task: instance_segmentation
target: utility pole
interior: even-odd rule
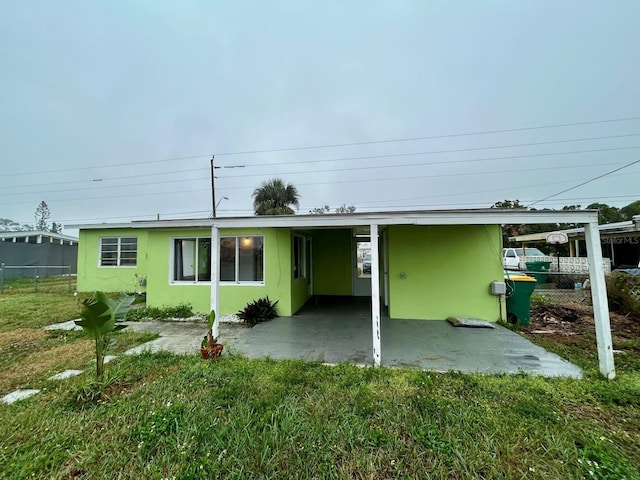
[[[212,157],[210,161],[211,171],[211,184],[212,206],[212,218],[216,218],[216,212],[215,191],[215,183],[214,178],[215,180],[214,171],[214,160],[215,156],[213,154]]]
[[[213,155],[210,161],[211,173],[211,186],[212,208],[212,218],[216,218],[216,208],[217,206],[215,198],[215,174],[214,176],[215,169],[225,168],[223,169],[243,168],[246,166],[242,165],[218,166],[214,166],[215,155]],[[228,199],[228,197],[223,197],[222,199]]]

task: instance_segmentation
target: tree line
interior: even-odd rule
[[[48,205],[45,201],[41,201],[38,205],[34,213],[34,224],[22,224],[6,218],[0,218],[0,231],[8,232],[17,231],[40,231],[62,234],[62,224],[54,221],[50,223],[49,222],[51,215]]]

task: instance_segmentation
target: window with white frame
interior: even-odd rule
[[[264,238],[261,236],[225,236],[220,238],[220,282],[253,283],[264,282]]]
[[[100,266],[105,267],[135,267],[137,264],[137,237],[102,237],[100,240]]]
[[[205,238],[179,238],[173,239],[173,259],[172,282],[211,282],[211,237]]]
[[[294,235],[293,239],[294,269],[294,279],[300,279],[306,277],[306,265],[305,244],[305,240],[303,236]]]

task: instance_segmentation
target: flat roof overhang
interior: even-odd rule
[[[74,228],[83,230],[98,229],[139,229],[196,228],[200,227],[239,228],[289,227],[298,228],[334,228],[373,225],[483,225],[565,223],[573,223],[584,224],[598,222],[597,210],[545,211],[534,211],[515,209],[472,209],[470,210],[441,210],[398,212],[388,212],[316,215],[312,214],[273,216],[227,217],[199,219],[136,221],[124,223],[82,224],[65,225],[66,228]]]

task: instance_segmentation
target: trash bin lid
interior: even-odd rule
[[[512,273],[506,274],[506,272],[504,276],[505,280],[519,281],[528,282],[537,282],[536,278],[520,273],[510,274]]]

